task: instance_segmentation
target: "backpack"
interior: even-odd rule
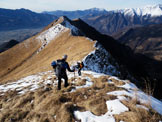
[[[80,68],[81,70],[84,66],[83,62],[81,63],[80,64]]]
[[[55,68],[56,68],[57,64],[56,60],[55,62],[54,60],[51,64],[52,67]]]
[[[63,76],[66,72],[66,69],[68,66],[66,62],[62,60],[57,60],[56,65],[55,71],[57,76],[59,77]]]

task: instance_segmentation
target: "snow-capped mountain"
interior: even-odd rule
[[[135,16],[133,15],[142,16],[152,16],[150,17],[161,16],[162,14],[162,4],[158,4],[160,5],[152,5],[146,6],[142,8],[132,8],[128,9],[118,10],[115,12],[120,12],[125,14],[123,15],[128,15]]]
[[[127,29],[133,27],[147,25],[154,24],[158,24],[162,23],[162,5],[156,5],[152,6],[148,6],[141,8],[132,8],[119,10],[109,11],[105,14],[97,15],[90,15],[82,18],[85,22],[92,26],[100,32],[104,34],[111,35],[112,35],[119,31],[122,31],[122,29]]]

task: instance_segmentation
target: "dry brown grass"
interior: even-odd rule
[[[139,103],[136,99],[132,99],[132,100],[127,101],[123,101],[121,102],[129,108],[129,111],[127,112],[121,113],[120,115],[116,115],[114,116],[116,120],[116,122],[120,122],[121,120],[125,122],[159,122],[162,118],[162,116],[158,114],[158,113],[151,109],[153,108],[149,107],[147,106],[149,105],[146,105],[142,104],[148,108],[148,110],[145,110],[147,109],[137,107],[136,105],[140,103],[140,101]]]
[[[40,44],[36,41],[34,41],[34,37],[30,39],[29,39],[24,42],[19,44],[8,50],[0,54],[0,66],[1,64],[0,71],[0,78],[4,76],[5,75],[9,74],[18,67],[20,66],[27,60],[31,57],[40,46]],[[26,46],[27,45],[29,46]]]
[[[0,122],[7,122],[11,120],[15,121],[28,122],[72,122],[76,121],[73,113],[75,110],[84,111],[90,111],[96,115],[102,115],[107,112],[106,101],[109,100],[113,100],[117,97],[112,95],[108,95],[105,93],[117,90],[123,90],[122,88],[118,88],[113,84],[109,84],[107,81],[109,77],[105,77],[95,78],[91,77],[94,84],[90,87],[77,89],[75,92],[69,92],[73,88],[80,85],[84,85],[87,79],[76,78],[76,83],[71,83],[73,79],[69,79],[70,86],[66,88],[62,87],[62,90],[58,91],[57,92],[56,87],[50,86],[53,90],[46,91],[43,86],[34,92],[29,92],[21,96],[17,95],[16,91],[6,93],[5,95],[0,97]],[[137,108],[136,105],[139,102],[135,100],[130,100],[129,102],[125,101],[121,102],[128,107],[129,111],[114,116],[117,122],[120,122],[120,120],[127,122],[154,122],[154,120],[161,120],[160,116],[152,110],[146,111],[145,109]],[[48,76],[43,76],[46,77]]]
[[[11,120],[18,121],[26,122],[37,121],[42,122],[46,121],[55,122],[74,122],[75,120],[73,113],[74,110],[86,111],[86,110],[90,111],[96,115],[101,115],[107,112],[106,101],[109,100],[116,99],[116,97],[111,95],[106,95],[107,91],[118,89],[113,85],[111,86],[107,84],[109,83],[99,81],[105,79],[105,77],[99,80],[95,80],[94,84],[99,84],[98,81],[106,85],[103,87],[98,87],[97,90],[94,86],[87,88],[85,88],[77,89],[76,92],[68,92],[72,87],[76,87],[72,83],[69,87],[65,88],[63,86],[61,91],[57,91],[55,87],[52,87],[52,90],[48,91],[46,91],[43,87],[39,89],[34,92],[29,92],[24,95],[21,96],[17,95],[16,91],[6,93],[5,96],[1,97],[0,101],[0,105],[3,109],[0,114],[0,122],[7,122]],[[77,78],[76,82],[79,82],[75,84],[78,85],[84,85],[87,79],[83,79]]]
[[[122,81],[118,80],[117,80],[113,78],[111,78],[111,81],[117,86],[121,86],[126,84]]]

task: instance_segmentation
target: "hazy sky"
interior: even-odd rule
[[[24,8],[32,10],[37,12],[53,10],[75,10],[79,9],[80,10],[92,8],[96,7],[99,8],[103,8],[107,10],[112,10],[126,8],[133,8],[142,7],[148,5],[162,4],[162,0],[0,0],[0,8],[8,8],[13,9]]]

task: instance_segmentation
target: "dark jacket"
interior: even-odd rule
[[[67,77],[66,70],[66,69],[70,72],[74,72],[74,70],[71,70],[68,63],[63,59],[59,60],[57,60],[57,65],[55,69],[56,76],[62,78],[63,78]],[[60,62],[60,63],[59,64],[59,62]],[[59,65],[60,64],[62,65]]]

